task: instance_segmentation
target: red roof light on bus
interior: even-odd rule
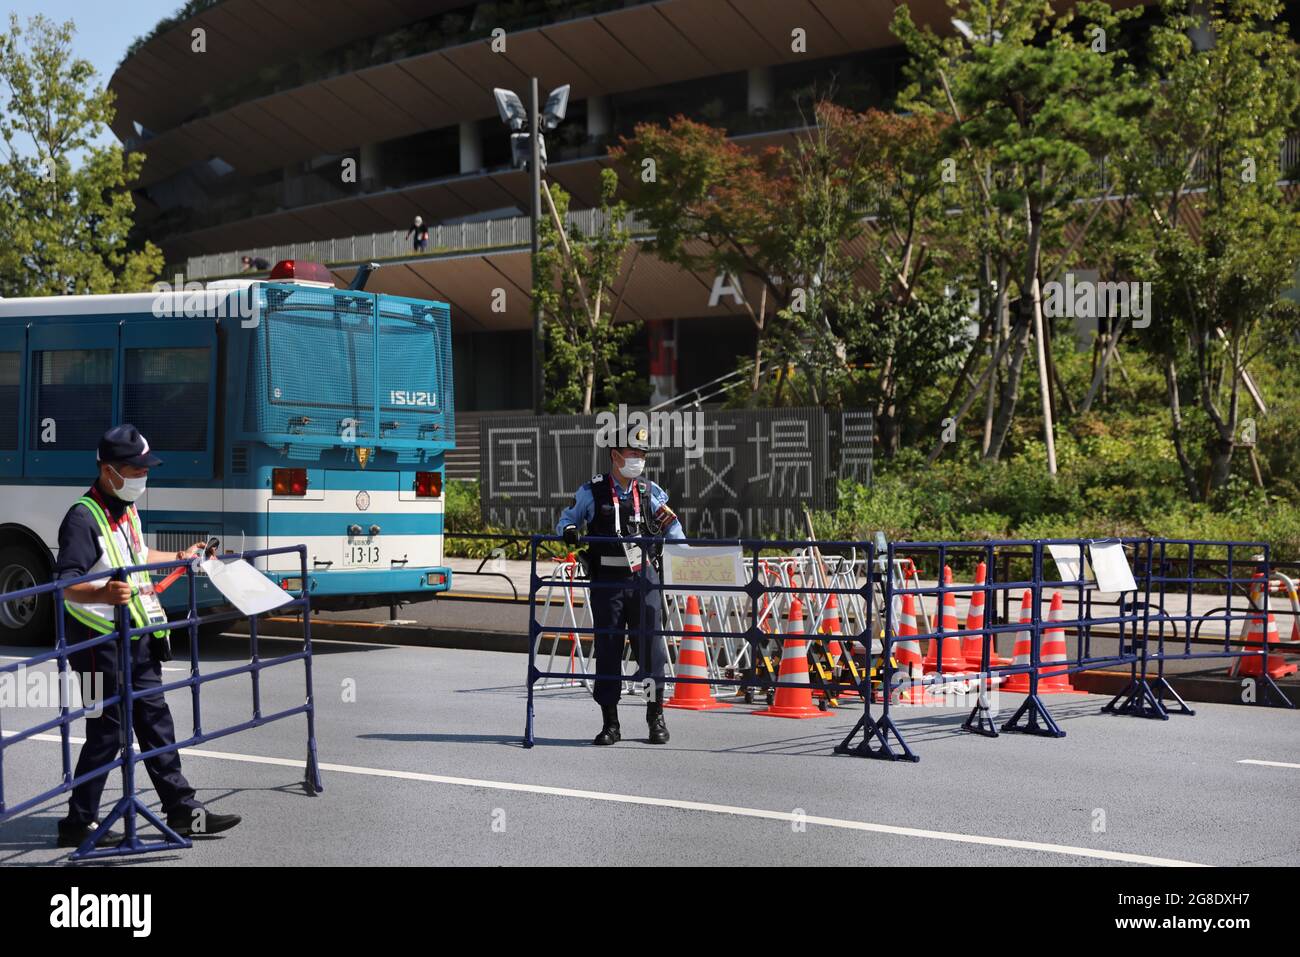
[[[291,259],[278,262],[271,271],[269,277],[270,281],[294,282],[303,284],[320,285],[332,288],[336,286],[333,275],[322,263]]]

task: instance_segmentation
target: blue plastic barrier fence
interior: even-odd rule
[[[66,793],[83,782],[122,769],[123,796],[97,828],[69,859],[77,861],[191,847],[191,842],[175,833],[139,799],[135,784],[136,765],[145,760],[303,713],[307,725],[305,789],[312,794],[323,792],[317,755],[310,627],[310,602],[307,592],[282,607],[282,611],[300,611],[303,624],[303,647],[291,653],[266,659],[260,652],[256,618],[249,618],[250,662],[207,674],[200,673],[198,654],[198,625],[244,618],[237,610],[200,618],[196,607],[195,570],[193,563],[172,561],[116,569],[110,577],[121,582],[133,572],[161,572],[183,567],[188,588],[187,617],[167,622],[166,629],[173,633],[185,628],[189,633],[190,676],[142,693],[132,689],[132,638],[161,629],[156,625],[131,628],[125,605],[117,607],[115,632],[68,645],[64,632],[63,593],[67,587],[104,578],[101,573],[53,582],[0,596],[0,602],[53,593],[56,647],[0,669],[0,675],[57,660],[60,689],[69,688],[69,655],[101,645],[113,644],[118,669],[118,694],[96,702],[98,708],[118,707],[121,715],[122,751],[114,761],[75,777],[69,728],[92,711],[87,706],[71,709],[66,693],[61,698],[58,716],[19,731],[0,731],[0,823]],[[61,739],[62,783],[16,804],[5,803],[4,755],[7,748],[57,728]],[[133,741],[132,704],[141,697],[157,695],[187,687],[192,690],[193,734],[168,746],[137,752]],[[252,710],[250,719],[213,731],[202,728],[201,689],[204,684],[244,674],[251,676]],[[261,673],[266,669],[299,661],[304,663],[305,703],[269,714],[263,712],[261,701]],[[307,579],[305,545],[243,552],[237,557],[249,560],[271,555],[298,553],[304,583]],[[94,843],[120,818],[124,821],[125,839],[118,847],[97,848]],[[137,830],[136,815],[142,816],[162,833],[162,841],[144,841]]]

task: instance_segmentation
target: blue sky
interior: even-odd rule
[[[90,61],[99,73],[98,83],[107,84],[128,46],[137,38],[148,33],[158,21],[175,13],[183,4],[183,0],[0,0],[0,16],[6,30],[10,12],[17,13],[22,21],[39,12],[59,23],[71,19],[77,27],[73,40],[75,55]],[[101,138],[101,142],[112,142],[115,138],[106,129]]]

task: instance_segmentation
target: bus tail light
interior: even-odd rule
[[[415,478],[415,492],[417,497],[440,497],[442,489],[442,476],[440,471],[417,471]]]
[[[299,576],[295,578],[284,578],[281,582],[281,587],[286,591],[301,591],[302,587],[302,580]]]
[[[275,468],[272,472],[272,482],[273,494],[301,496],[306,494],[308,485],[307,472],[306,468]]]
[[[445,575],[441,573],[428,573],[426,577],[426,583],[431,586],[439,586],[445,584]]]

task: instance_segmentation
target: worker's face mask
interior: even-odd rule
[[[144,493],[147,483],[147,476],[132,478],[125,477],[110,464],[109,468],[123,484],[120,488],[113,490],[116,497],[126,502],[134,502]]]
[[[644,471],[645,459],[643,456],[637,456],[629,455],[624,458],[620,471],[623,477],[627,479],[634,479],[640,477]]]

